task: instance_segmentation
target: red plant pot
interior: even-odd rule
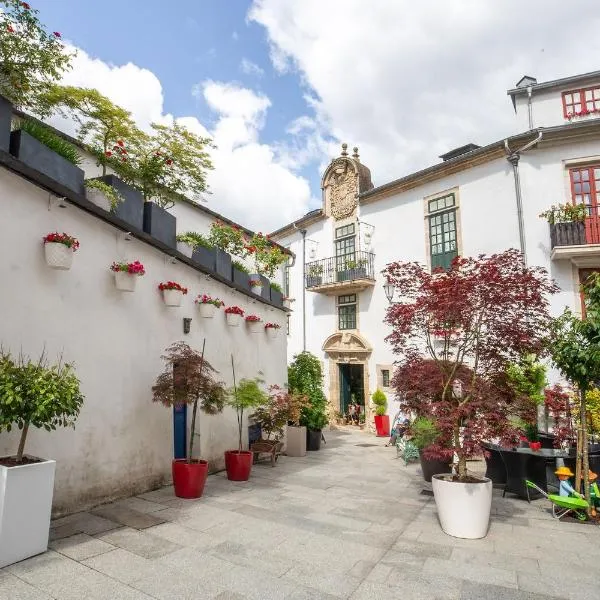
[[[375,417],[376,435],[379,437],[386,437],[390,435],[390,426],[389,415],[381,415],[383,416],[376,415]]]
[[[251,470],[253,457],[253,453],[249,451],[234,451],[230,450],[225,452],[225,463],[228,479],[232,481],[247,481],[249,478]]]
[[[539,451],[541,448],[541,442],[537,441],[539,442],[529,442],[529,446],[532,451]]]
[[[208,462],[203,460],[195,460],[187,464],[186,459],[174,459],[172,462],[172,475],[175,493],[177,497],[189,499],[202,497],[203,492],[208,473]]]

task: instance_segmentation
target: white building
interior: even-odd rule
[[[388,392],[395,357],[384,340],[390,329],[382,322],[387,303],[381,271],[390,261],[417,261],[431,267],[447,265],[457,254],[469,256],[515,248],[522,250],[528,264],[545,266],[562,290],[552,298],[552,311],[558,315],[566,305],[580,312],[579,281],[586,269],[600,267],[600,229],[597,208],[600,198],[600,71],[539,84],[533,77],[525,77],[508,93],[515,109],[519,133],[482,147],[470,143],[441,156],[442,162],[379,186],[373,186],[370,170],[361,163],[356,147],[350,157],[344,144],[341,156],[331,162],[322,177],[323,206],[272,234],[273,238],[291,249],[298,258],[289,273],[289,295],[297,299],[289,323],[288,358],[305,349],[322,358],[331,409],[344,411],[353,393],[361,403],[378,387]],[[551,242],[550,225],[538,215],[554,204],[586,203],[589,217],[580,232],[575,224],[559,225]]]

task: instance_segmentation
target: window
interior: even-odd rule
[[[600,87],[595,87],[569,91],[562,94],[563,104],[563,109],[564,117],[569,119],[575,116],[581,116],[596,112],[600,112]]]
[[[382,387],[386,388],[390,387],[390,370],[388,369],[383,369],[381,370],[382,382]]]
[[[574,204],[584,204],[586,207],[587,216],[594,216],[598,215],[598,211],[597,207],[600,202],[600,165],[590,167],[570,169],[570,173],[572,200]]]
[[[336,265],[337,271],[344,271],[346,267],[346,261],[350,260],[355,261],[355,225],[353,223],[339,227],[335,229],[335,245]]]
[[[343,295],[338,297],[338,326],[340,330],[356,329],[356,315],[357,301],[355,293],[348,295]]]
[[[432,271],[437,268],[448,270],[452,261],[457,255],[456,203],[454,194],[448,194],[448,195],[428,201],[429,237],[430,248],[431,266]]]

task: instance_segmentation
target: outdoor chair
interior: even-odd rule
[[[500,447],[490,444],[486,444],[484,447],[484,457],[486,464],[486,468],[485,477],[491,479],[493,485],[504,486],[507,480],[507,476],[505,464],[500,453]]]
[[[536,492],[528,491],[527,480],[531,481],[543,490],[547,490],[546,467],[547,459],[543,456],[537,456],[532,454],[506,450],[501,450],[500,454],[505,465],[507,479],[504,487],[503,498],[507,492],[515,494],[521,498],[528,499]]]
[[[282,442],[271,440],[264,440],[260,440],[255,442],[250,445],[250,451],[253,452],[253,463],[257,463],[259,459],[260,455],[268,455],[271,461],[271,466],[274,467],[278,458],[281,454],[283,445]]]
[[[405,440],[404,438],[399,436],[397,439],[396,444],[397,455],[396,458],[402,457],[405,463],[406,467],[411,460],[419,460],[419,451],[415,445],[409,440]]]

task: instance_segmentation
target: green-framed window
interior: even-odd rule
[[[391,387],[390,386],[390,370],[388,369],[383,369],[381,370],[382,380],[382,387],[387,388]]]
[[[428,205],[429,236],[431,267],[432,271],[437,268],[441,268],[445,270],[449,269],[452,261],[458,254],[457,244],[456,205],[455,194],[449,194],[435,199],[429,200]]]
[[[356,258],[355,254],[356,250],[356,235],[355,224],[351,223],[337,228],[335,230],[335,251],[337,270],[340,271],[344,271],[346,267],[346,261],[354,261]]]
[[[338,326],[339,330],[356,329],[357,301],[356,294],[339,295],[337,300],[338,308]]]

